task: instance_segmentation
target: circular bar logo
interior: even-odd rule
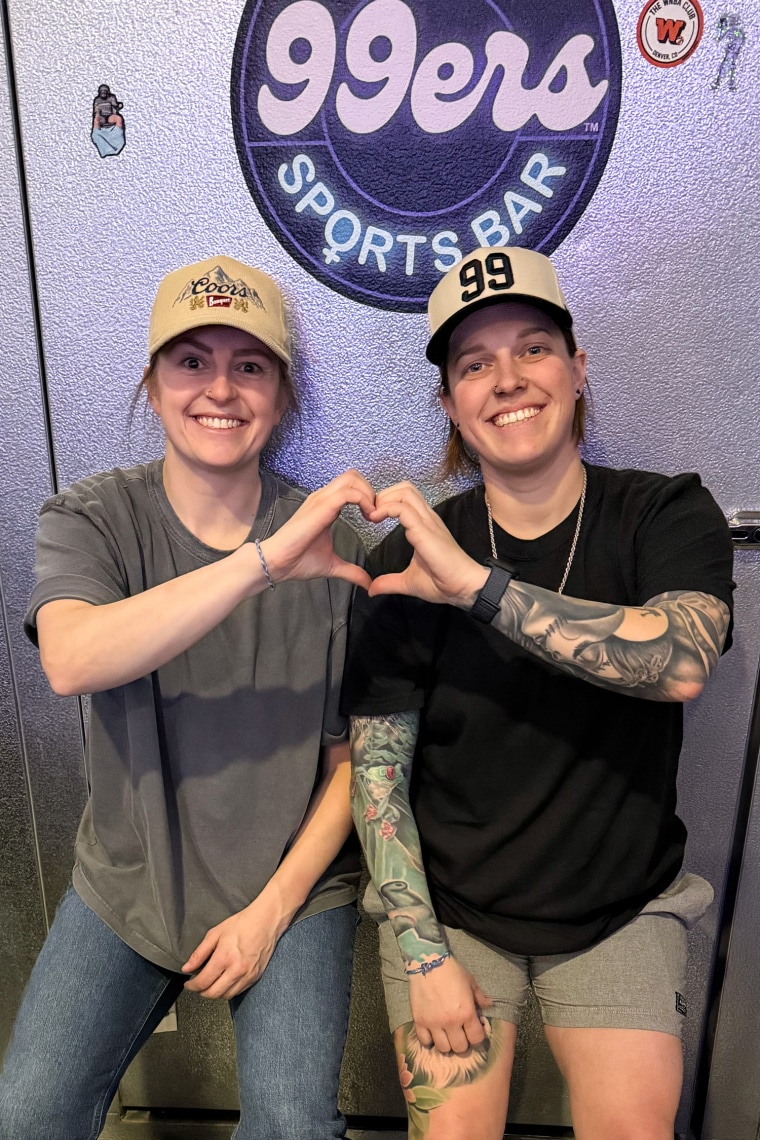
[[[671,67],[683,62],[691,56],[699,44],[703,31],[704,19],[699,0],[650,0],[642,10],[637,27],[637,36],[639,47],[646,60],[658,67]]]
[[[545,0],[438,0],[433,4],[400,0],[246,0],[236,42],[232,73],[232,118],[238,157],[252,197],[278,240],[312,275],[348,297],[383,308],[420,312],[441,276],[475,246],[514,244],[552,253],[579,220],[599,184],[614,138],[620,108],[621,48],[612,0],[576,0],[571,6]]]

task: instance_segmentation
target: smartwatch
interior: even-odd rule
[[[469,612],[474,619],[485,624],[490,624],[499,611],[501,600],[511,580],[518,577],[514,570],[499,560],[489,557],[485,563],[490,569],[490,573],[483,587],[479,592],[473,605]]]

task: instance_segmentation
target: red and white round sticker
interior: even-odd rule
[[[644,57],[652,64],[659,67],[671,67],[683,62],[695,51],[701,39],[704,23],[703,13],[698,0],[651,0],[645,6],[639,18],[637,33],[639,47]]]

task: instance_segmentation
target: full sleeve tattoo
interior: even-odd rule
[[[351,787],[352,813],[373,882],[380,896],[397,939],[406,968],[413,969],[448,952],[444,933],[437,921],[431,901],[421,856],[419,834],[409,803],[409,779],[419,725],[419,714],[415,711],[374,717],[351,717],[350,730],[353,776]]]
[[[727,604],[708,594],[690,591],[669,591],[653,597],[642,607],[628,607],[571,598],[519,581],[510,582],[492,626],[536,656],[589,683],[610,689],[619,689],[631,695],[659,701],[687,701],[698,694],[717,663],[728,628],[729,614]]]

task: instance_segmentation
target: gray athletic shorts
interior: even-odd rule
[[[687,931],[706,911],[714,897],[710,884],[698,876],[685,873],[632,920],[608,938],[586,950],[566,954],[519,956],[485,943],[460,930],[445,927],[452,954],[474,976],[484,993],[494,1001],[485,1012],[490,1017],[518,1024],[532,987],[546,1025],[576,1028],[630,1028],[660,1031],[680,1036],[686,1013],[686,977]],[[370,883],[364,898],[364,909],[378,922],[383,981],[391,1031],[412,1020],[407,980],[397,943],[378,894]]]

